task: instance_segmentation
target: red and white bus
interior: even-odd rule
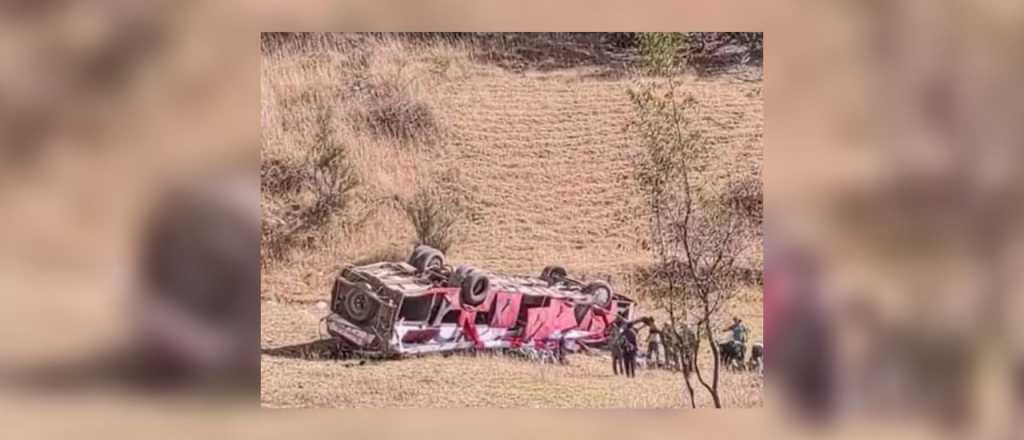
[[[444,255],[435,249],[420,245],[406,262],[385,262],[345,268],[335,280],[330,299],[331,314],[325,319],[328,332],[349,350],[390,355],[403,355],[476,349],[517,348],[529,343],[540,347],[558,344],[572,350],[580,344],[605,344],[609,326],[618,318],[628,321],[633,318],[635,303],[632,299],[614,292],[610,284],[601,280],[582,282],[569,277],[565,268],[549,265],[538,277],[516,276],[482,271],[466,266],[452,267],[446,264]]]

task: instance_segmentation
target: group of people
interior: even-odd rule
[[[612,325],[609,340],[609,347],[612,355],[613,371],[615,375],[623,374],[630,378],[635,377],[636,364],[636,360],[638,349],[637,333],[632,322],[625,322],[618,318]]]
[[[620,318],[615,321],[610,328],[609,341],[609,347],[612,355],[613,371],[615,375],[622,374],[629,378],[635,377],[639,347],[636,324],[632,321],[625,321]],[[664,346],[663,336],[661,331],[650,318],[639,321],[648,327],[647,352],[646,351],[647,362],[659,367],[663,361],[669,362],[661,356],[661,350],[670,348]],[[749,330],[739,317],[734,317],[732,325],[723,331],[732,333],[732,339],[729,343],[741,350],[745,350]]]

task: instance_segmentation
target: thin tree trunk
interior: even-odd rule
[[[701,384],[708,392],[711,396],[716,408],[722,408],[718,391],[719,365],[719,354],[713,338],[713,334],[710,329],[710,319],[706,319],[697,325],[704,327],[705,336],[711,346],[714,364],[712,382],[710,385],[705,379],[697,361],[697,356],[695,353],[693,361],[694,369],[697,374],[698,379]],[[697,335],[697,344],[694,352],[699,351],[699,345],[700,335]]]
[[[691,404],[692,408],[696,408],[695,398],[695,394],[694,389],[691,382],[690,372],[685,367],[683,372],[685,383]]]
[[[700,324],[698,324],[698,333],[695,338],[694,352],[691,360],[693,368],[696,374],[701,385],[709,391],[709,394],[712,391],[710,386],[704,378],[703,373],[700,368],[698,360],[699,358],[698,354],[700,349]]]
[[[710,324],[710,318],[705,321],[706,336],[713,354],[713,373],[712,386],[709,390],[712,396],[716,408],[722,408],[718,390],[720,369],[719,360],[719,356],[720,356],[717,345],[714,341],[714,336]]]

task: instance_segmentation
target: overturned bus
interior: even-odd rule
[[[394,356],[473,349],[518,348],[530,343],[540,348],[556,345],[572,350],[581,345],[602,344],[606,342],[607,330],[617,317],[626,320],[632,319],[635,301],[618,293],[605,281],[582,282],[569,277],[565,268],[550,265],[537,277],[513,276],[482,271],[468,266],[449,267],[442,252],[426,246],[418,246],[406,262],[385,262],[345,268],[336,279],[331,293],[330,314],[325,319],[327,330],[346,350]]]

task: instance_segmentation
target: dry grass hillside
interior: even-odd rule
[[[407,252],[414,240],[413,231],[397,202],[410,197],[417,187],[434,186],[458,200],[465,210],[450,258],[493,269],[529,273],[556,262],[578,272],[614,275],[650,260],[644,245],[645,221],[630,179],[633,154],[625,129],[632,111],[626,92],[644,78],[618,66],[582,65],[558,69],[512,71],[495,64],[479,48],[460,40],[412,41],[397,37],[341,36],[308,41],[303,50],[282,51],[265,56],[263,67],[263,161],[297,161],[316,132],[316,103],[332,106],[331,122],[339,142],[346,147],[362,183],[353,190],[351,206],[285,260],[266,262],[262,279],[263,297],[293,300],[322,299],[332,271],[343,263],[368,257]],[[735,176],[758,175],[763,157],[763,102],[760,82],[743,81],[730,76],[694,77],[681,86],[700,101],[706,142],[712,144],[720,159],[705,171],[709,186]],[[371,117],[380,102],[378,91],[416,113],[421,110],[430,121],[409,140],[373,129]]]
[[[631,270],[652,261],[645,246],[646,216],[631,176],[636,149],[625,130],[633,112],[627,91],[649,79],[630,66],[631,53],[545,36],[531,42],[397,36],[319,35],[264,50],[262,73],[263,226],[272,228],[288,219],[313,219],[309,228],[298,231],[286,250],[271,255],[265,234],[263,246],[261,346],[268,349],[318,340],[318,320],[326,312],[312,302],[325,299],[333,275],[345,263],[391,257],[404,258],[416,237],[401,205],[423,188],[431,188],[459,210],[456,239],[448,253],[449,259],[497,271],[535,273],[552,262],[564,265],[573,273],[610,278],[619,290],[629,291]],[[496,358],[425,358],[347,368],[335,362],[264,353],[262,361],[262,403],[267,406],[446,407],[484,406],[569,407],[681,407],[682,377],[666,372],[644,372],[628,386],[611,376],[606,359],[578,355],[570,367],[540,367],[520,361]],[[689,76],[680,88],[698,99],[704,140],[716,154],[699,175],[702,186],[714,189],[737,177],[759,177],[763,154],[764,115],[760,81],[735,75]],[[325,179],[324,156],[335,167],[350,168],[357,182],[325,217],[305,216],[322,202],[318,188]],[[760,406],[762,381],[757,375],[723,373],[723,400],[730,407]],[[761,340],[761,302],[759,288],[748,287],[726,313],[748,317],[755,340]],[[343,153],[323,155],[324,132]],[[760,268],[761,250],[757,244],[748,264]],[[460,378],[469,375],[481,379],[467,389]],[[698,394],[700,405],[711,405],[706,394]]]

